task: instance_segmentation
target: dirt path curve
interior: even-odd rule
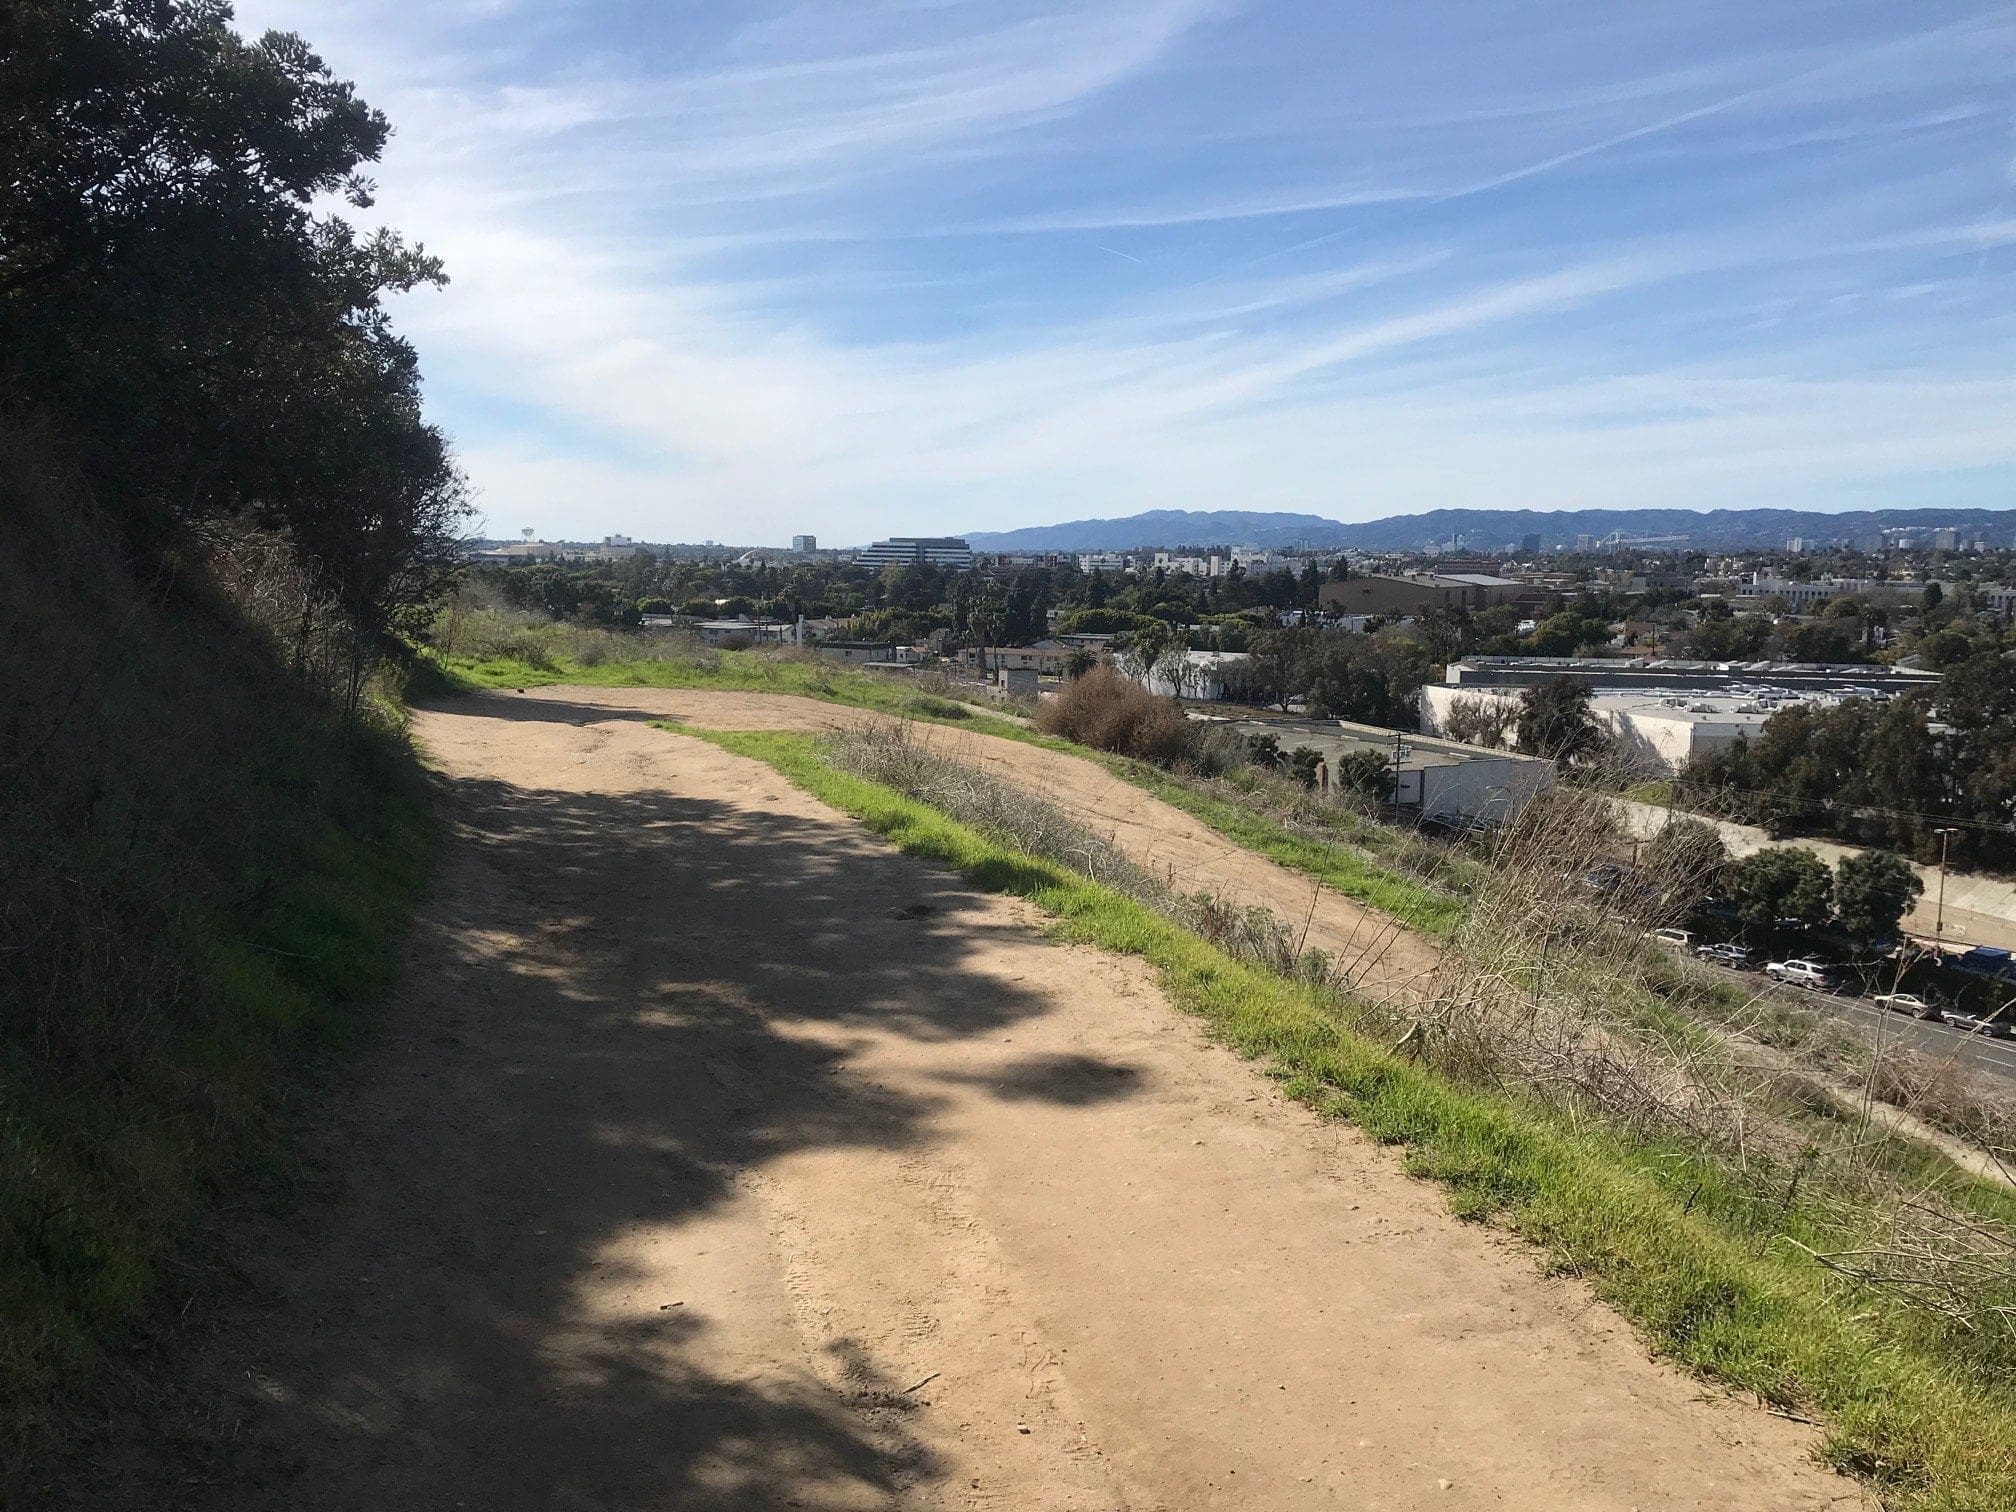
[[[1437,1194],[1345,1128],[1309,1117],[1169,1007],[1141,965],[1043,941],[1024,905],[976,893],[896,853],[756,764],[646,727],[633,700],[484,697],[418,716],[418,733],[449,781],[456,837],[361,1096],[347,1100],[330,1143],[341,1191],[292,1225],[247,1223],[248,1297],[206,1325],[169,1380],[71,1487],[76,1505],[112,1509],[722,1509],[1528,1509],[1543,1512],[1836,1508],[1858,1503],[1856,1488],[1809,1463],[1810,1435],[1649,1361],[1622,1324],[1571,1283],[1541,1278],[1529,1254],[1447,1216]]]
[[[1010,784],[1070,811],[1098,833],[1109,835],[1134,861],[1183,890],[1212,892],[1243,905],[1257,903],[1299,927],[1308,920],[1307,944],[1344,961],[1356,987],[1368,996],[1428,997],[1440,957],[1435,941],[1300,874],[1236,845],[1191,816],[1081,757],[955,727],[918,726],[946,750]],[[821,730],[882,717],[794,696],[710,691],[578,688],[533,690],[510,698],[557,698],[641,717],[680,720],[715,729]]]

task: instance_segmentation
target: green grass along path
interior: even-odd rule
[[[1677,1146],[1633,1144],[1599,1128],[1576,1127],[1519,1098],[1457,1086],[1354,1035],[1316,993],[1236,962],[1158,915],[1057,865],[1001,846],[936,811],[826,764],[810,735],[712,732],[681,726],[676,731],[765,762],[803,789],[911,853],[946,866],[980,887],[1026,898],[1052,916],[1058,936],[1141,957],[1156,967],[1173,1002],[1203,1019],[1217,1038],[1262,1064],[1290,1096],[1405,1149],[1409,1169],[1443,1184],[1458,1215],[1497,1222],[1539,1246],[1559,1268],[1582,1276],[1662,1352],[1709,1377],[1825,1422],[1824,1459],[1875,1484],[1889,1505],[1918,1512],[2005,1512],[2016,1505],[2016,1410],[2006,1381],[1992,1380],[1947,1355],[1881,1299],[1840,1290],[1789,1241],[1818,1236],[1796,1196],[1778,1213],[1760,1215],[1711,1159]]]

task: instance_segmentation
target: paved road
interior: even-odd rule
[[[2002,1078],[2016,1081],[2016,1042],[1994,1039],[1940,1023],[1922,1021],[1903,1014],[1881,1010],[1865,998],[1793,988],[1785,989],[1798,1001],[1823,1008],[1843,1018],[1875,1026],[1887,1040],[1902,1042],[1931,1055],[1945,1057]],[[1754,982],[1754,974],[1732,973]]]

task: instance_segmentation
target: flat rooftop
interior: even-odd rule
[[[1841,664],[1766,661],[1711,661],[1662,658],[1577,658],[1470,656],[1448,664],[1444,684],[1526,686],[1567,677],[1581,677],[1599,689],[1640,687],[1685,690],[1742,690],[1769,688],[1792,690],[1852,690],[1869,695],[1935,687],[1943,680],[1937,672],[1863,663]]]
[[[1742,686],[1621,688],[1599,686],[1592,691],[1591,704],[1597,712],[1702,723],[1709,722],[1759,728],[1774,713],[1793,706],[1828,707],[1856,698],[1888,699],[1897,690],[1868,687],[1778,687],[1746,684]],[[1471,684],[1467,687],[1472,694],[1509,701],[1520,690],[1504,684]],[[1464,689],[1442,684],[1438,691],[1459,695]]]

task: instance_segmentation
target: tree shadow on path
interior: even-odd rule
[[[421,1508],[769,1509],[878,1507],[943,1470],[907,1421],[900,1382],[876,1380],[849,1339],[845,1391],[804,1365],[774,1281],[699,1266],[675,1296],[648,1295],[637,1249],[655,1237],[746,1222],[751,1180],[775,1160],[818,1149],[904,1150],[929,1141],[934,1102],[848,1073],[848,1035],[893,1032],[925,1042],[993,1035],[1043,1009],[1036,995],[961,964],[990,934],[1026,940],[1026,931],[973,915],[971,892],[843,826],[655,791],[590,795],[468,779],[449,782],[454,843],[358,1095],[333,1113],[320,1164],[334,1191],[294,1216],[239,1219],[228,1234],[244,1284],[127,1370],[108,1424],[50,1504],[98,1509]],[[1007,1067],[1000,1094],[1089,1101],[1130,1091],[1133,1074],[1080,1058]],[[772,1322],[779,1346],[759,1369],[714,1347],[732,1315],[741,1339]],[[573,722],[625,712],[527,700],[507,716]]]

